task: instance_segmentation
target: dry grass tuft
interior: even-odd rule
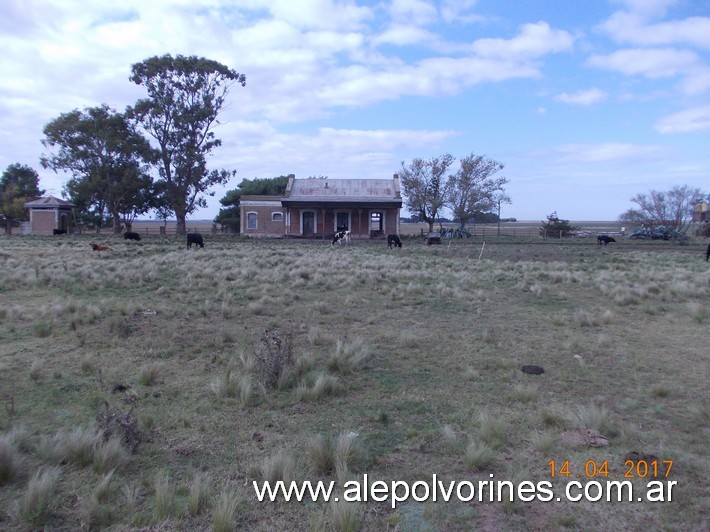
[[[55,502],[55,489],[60,473],[60,469],[56,467],[50,467],[38,470],[30,480],[25,490],[21,496],[17,504],[18,514],[25,523],[37,526],[44,524],[51,515]]]

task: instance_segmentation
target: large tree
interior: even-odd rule
[[[675,185],[668,192],[652,190],[647,194],[641,193],[630,199],[637,206],[623,213],[619,219],[626,222],[669,226],[680,232],[685,232],[692,221],[693,212],[697,204],[702,203],[708,195],[698,188],[685,185]]]
[[[426,160],[416,157],[408,166],[402,161],[401,184],[405,198],[405,204],[412,214],[416,215],[423,221],[429,224],[429,232],[433,231],[433,225],[445,203],[445,174],[455,159],[450,154],[445,154]]]
[[[65,192],[83,213],[95,216],[97,221],[101,221],[106,210],[112,220],[114,232],[120,232],[122,224],[133,222],[133,218],[149,209],[152,183],[147,164],[151,159],[152,151],[149,143],[126,116],[111,109],[106,104],[98,107],[88,108],[83,112],[76,110],[63,114],[44,127],[45,139],[41,141],[45,147],[56,149],[56,153],[42,156],[41,163],[44,167],[68,172],[73,176],[65,186]]]
[[[29,166],[16,163],[7,167],[0,178],[0,211],[6,222],[5,230],[7,234],[11,233],[12,221],[26,218],[26,211],[23,204],[44,195],[44,190],[39,190],[39,176],[37,172]]]
[[[506,178],[501,176],[495,177],[495,174],[504,168],[503,164],[491,159],[472,154],[461,159],[459,169],[456,173],[449,175],[445,186],[444,197],[445,204],[450,207],[455,219],[464,226],[477,215],[493,211],[498,205],[498,199],[504,202],[508,199],[503,193],[504,185],[508,182]]]
[[[214,185],[226,183],[235,173],[224,170],[207,170],[206,156],[222,143],[215,135],[213,129],[219,123],[217,118],[224,105],[230,87],[235,83],[245,86],[245,76],[215,61],[194,56],[168,55],[149,58],[132,66],[131,81],[147,88],[148,98],[140,100],[128,111],[139,120],[146,132],[158,143],[158,170],[161,183],[163,210],[168,209],[176,215],[178,234],[185,234],[186,216],[198,208],[207,206],[204,194]]]
[[[240,228],[240,210],[239,206],[240,198],[244,195],[284,195],[288,181],[288,176],[282,176],[271,178],[264,178],[244,179],[237,185],[237,189],[230,190],[226,194],[219,202],[223,205],[214,221],[228,227],[233,232],[239,232]]]

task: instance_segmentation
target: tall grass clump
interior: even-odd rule
[[[296,397],[299,401],[312,402],[324,397],[338,395],[342,390],[342,385],[337,377],[323,372],[320,372],[310,385],[306,382],[302,382],[295,390]]]
[[[334,442],[334,462],[336,473],[339,478],[344,478],[348,473],[361,467],[365,457],[363,449],[360,444],[359,435],[352,431],[344,431],[337,436]]]
[[[241,512],[242,500],[238,493],[231,491],[223,491],[218,500],[213,512],[212,521],[212,530],[215,532],[231,532],[235,530],[237,526],[237,522]]]
[[[298,464],[295,458],[290,454],[284,451],[281,451],[276,454],[269,457],[265,457],[262,461],[260,467],[260,471],[262,479],[273,484],[280,480],[287,484],[297,479]]]
[[[480,440],[495,449],[499,449],[504,446],[506,438],[506,424],[501,418],[493,415],[486,411],[481,411],[478,417],[478,426],[477,435]]]
[[[34,474],[20,498],[17,504],[17,508],[18,514],[25,523],[37,526],[44,524],[51,515],[54,504],[55,488],[60,472],[59,467],[48,467],[50,468],[41,469]]]
[[[176,505],[175,492],[171,479],[165,471],[159,471],[156,475],[154,482],[154,503],[153,512],[156,519],[161,520],[174,515]]]
[[[322,434],[319,434],[309,439],[306,446],[308,455],[309,464],[312,469],[319,473],[329,474],[334,469],[335,463],[335,452],[333,439]]]
[[[472,440],[467,445],[464,452],[464,460],[467,466],[473,471],[478,471],[483,470],[491,466],[495,461],[497,457],[496,451],[491,447],[485,443]]]
[[[157,382],[159,374],[161,369],[161,365],[157,363],[153,363],[144,365],[140,369],[139,376],[138,380],[141,385],[146,386],[152,386]]]
[[[210,486],[210,476],[202,472],[196,472],[190,485],[188,499],[188,512],[193,516],[197,515],[206,508],[209,502],[211,493]]]
[[[350,342],[346,337],[342,337],[337,340],[335,350],[328,361],[327,366],[331,371],[347,374],[358,370],[362,368],[371,360],[372,356],[370,348],[362,337],[357,337]]]
[[[20,463],[20,458],[15,447],[12,443],[8,435],[0,436],[0,486],[11,482],[18,477],[21,470]]]
[[[78,427],[70,433],[64,433],[60,440],[61,444],[62,454],[68,462],[73,463],[81,467],[90,465],[93,461],[95,452],[101,441],[102,435],[94,429],[86,429]]]
[[[588,406],[580,405],[573,414],[572,419],[577,428],[583,428],[595,430],[607,436],[615,436],[619,434],[618,428],[611,416],[610,412],[604,405],[592,404]]]
[[[128,460],[128,454],[119,437],[114,436],[100,443],[96,448],[94,453],[92,462],[94,471],[101,474],[107,474],[115,470],[121,470],[126,464]]]
[[[339,501],[331,501],[330,506],[330,511],[332,519],[332,529],[339,532],[358,532],[362,515],[362,510],[359,504],[341,500]]]

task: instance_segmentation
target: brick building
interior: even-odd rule
[[[73,204],[68,201],[51,196],[47,196],[25,203],[24,207],[30,210],[30,234],[35,235],[52,235],[55,230],[69,231],[69,229],[72,225],[72,210]]]
[[[240,199],[241,233],[245,235],[262,236],[317,237],[328,238],[341,229],[350,230],[353,238],[377,238],[392,233],[399,234],[402,200],[398,175],[390,179],[296,179],[294,175],[290,175],[284,196],[244,196]]]

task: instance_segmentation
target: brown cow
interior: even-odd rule
[[[107,251],[112,249],[109,246],[105,245],[96,244],[92,242],[90,245],[94,251]]]

